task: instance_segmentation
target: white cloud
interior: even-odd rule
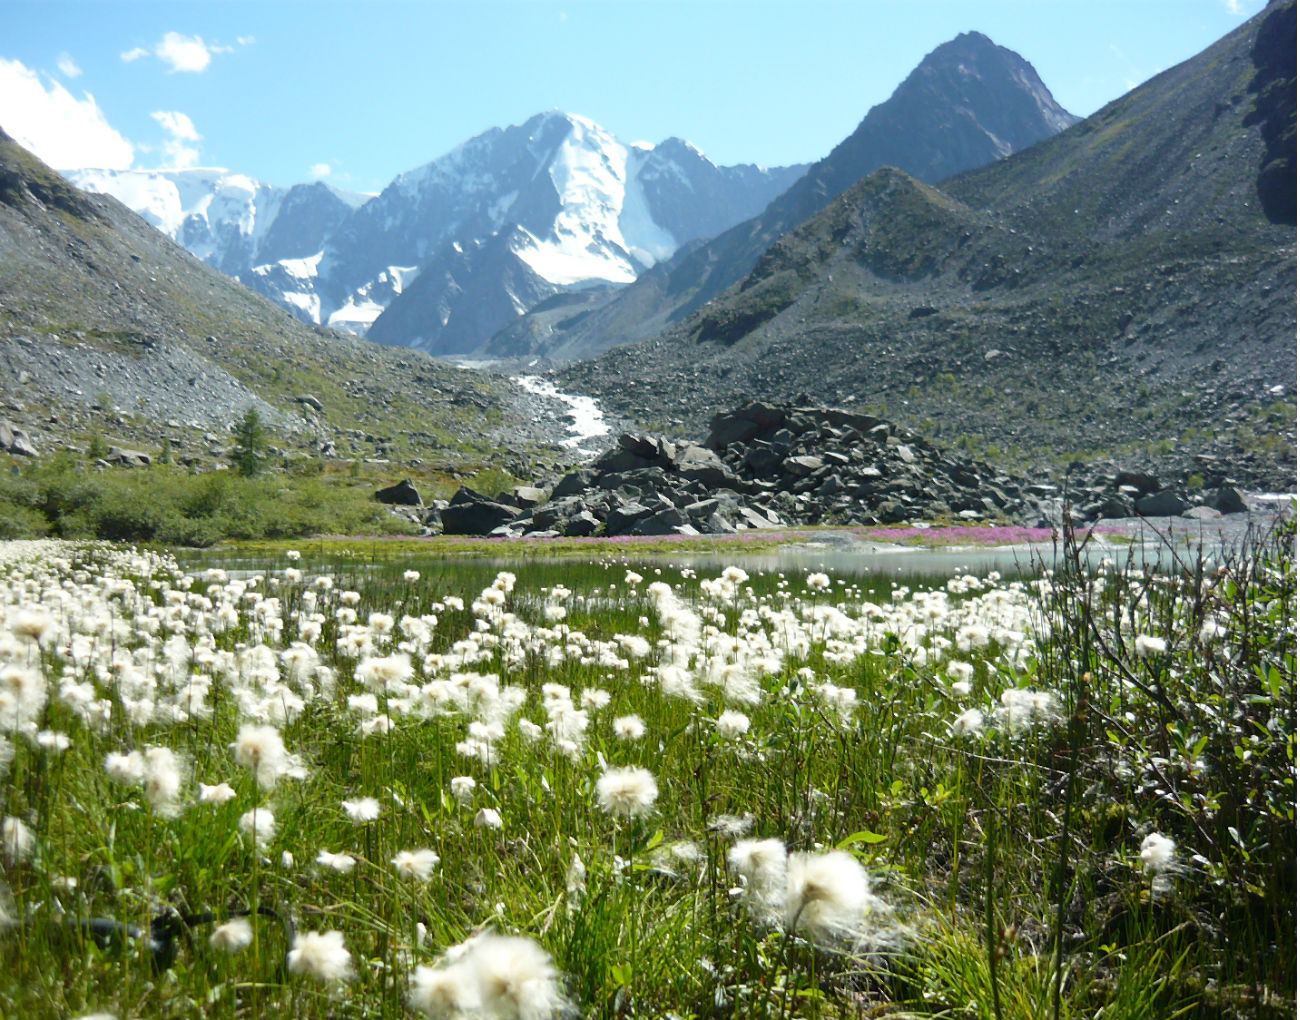
[[[1225,7],[1229,13],[1235,16],[1239,16],[1244,13],[1240,0],[1225,0]]]
[[[160,60],[169,65],[172,73],[181,72],[199,73],[205,70],[211,62],[212,52],[200,36],[185,36],[175,32],[167,32],[154,49],[154,53]]]
[[[330,176],[332,169],[331,165],[326,162],[320,162],[312,166],[309,171],[311,178],[315,180],[319,180]]]
[[[0,58],[0,124],[8,134],[47,163],[58,169],[71,169],[87,167],[121,169],[130,168],[134,158],[134,149],[131,143],[110,125],[91,94],[85,92],[79,100],[58,82],[50,81],[47,87],[38,74],[18,61]]]
[[[82,69],[68,53],[64,52],[59,55],[57,62],[57,66],[60,72],[66,77],[70,79],[74,79],[82,74]]]
[[[214,55],[235,52],[231,46],[206,43],[199,35],[189,36],[170,30],[151,48],[136,47],[120,54],[122,61],[129,63],[151,55],[168,66],[170,73],[184,72],[191,73],[201,73],[207,69]],[[239,37],[239,45],[246,45],[254,41],[252,37]]]
[[[236,40],[237,44],[241,46],[246,46],[255,44],[256,40],[255,37],[250,35],[251,36],[238,36]]]
[[[163,145],[163,150],[169,169],[182,169],[198,165],[200,153],[196,143],[202,139],[189,116],[180,111],[154,111],[151,116],[169,136]]]

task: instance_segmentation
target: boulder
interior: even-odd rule
[[[297,402],[306,406],[317,412],[323,412],[323,404],[318,398],[311,394],[301,394],[296,397]]]
[[[0,420],[0,450],[11,454],[32,457],[39,456],[26,431],[14,426],[8,421]]]
[[[444,535],[488,535],[508,524],[520,516],[518,508],[498,503],[462,485],[441,514]]]
[[[566,520],[562,534],[567,537],[584,537],[592,535],[599,529],[601,522],[589,511],[584,509]]]
[[[1158,478],[1147,473],[1136,471],[1122,471],[1115,473],[1114,484],[1116,488],[1131,486],[1142,494],[1154,494],[1161,491],[1161,486]]]
[[[1225,485],[1219,487],[1207,503],[1222,514],[1240,513],[1246,512],[1248,508],[1242,493],[1235,487]]]
[[[1166,489],[1150,495],[1143,496],[1136,501],[1135,508],[1140,515],[1152,517],[1180,516],[1189,508],[1189,504],[1175,491]]]
[[[418,507],[424,505],[420,495],[411,479],[407,478],[395,484],[381,489],[374,493],[374,499],[387,505],[410,506]]]
[[[107,463],[120,466],[139,467],[151,465],[151,457],[143,452],[114,446],[110,446],[105,459]]]

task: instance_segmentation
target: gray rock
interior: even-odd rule
[[[1162,489],[1158,478],[1148,473],[1137,471],[1120,471],[1115,474],[1114,483],[1117,488],[1125,486],[1131,486],[1142,494],[1156,494]]]
[[[37,457],[38,453],[26,432],[7,421],[0,420],[0,450],[11,454],[32,457]]]
[[[513,501],[520,507],[529,508],[537,506],[546,500],[546,490],[535,486],[523,485],[517,485],[512,490]]]
[[[319,399],[311,394],[301,394],[296,397],[297,402],[309,407],[313,410],[319,412],[323,412],[323,405]]]
[[[584,509],[568,519],[564,526],[563,535],[567,537],[584,537],[592,535],[599,529],[601,522],[589,511]]]
[[[140,451],[127,449],[114,446],[110,446],[105,460],[110,464],[119,466],[140,467],[151,465],[152,460],[149,455]]]
[[[395,484],[378,490],[374,493],[374,499],[387,505],[410,506],[418,507],[424,504],[412,480],[407,478]]]
[[[1154,494],[1141,497],[1135,502],[1135,508],[1140,515],[1147,516],[1180,516],[1189,508],[1189,504],[1178,494],[1172,490],[1163,490]]]
[[[808,476],[824,466],[824,462],[821,457],[810,455],[798,455],[785,458],[782,462],[782,469],[788,474],[798,477]]]
[[[497,529],[509,524],[519,516],[518,508],[503,505],[462,486],[441,514],[444,534],[479,535],[490,535]]]
[[[1213,497],[1208,501],[1211,506],[1222,514],[1226,514],[1246,512],[1248,508],[1242,493],[1234,487],[1225,485],[1218,488]]]
[[[651,515],[652,509],[642,504],[634,502],[622,505],[611,510],[605,520],[607,534],[616,536],[630,533],[635,524],[642,519]]]

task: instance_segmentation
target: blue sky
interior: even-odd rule
[[[1075,114],[1090,114],[1131,87],[1198,52],[1263,8],[1265,0],[553,0],[259,0],[94,0],[6,0],[0,44],[0,125],[57,167],[219,165],[281,185],[323,177],[342,188],[377,192],[396,174],[434,159],[475,134],[553,108],[586,115],[626,142],[685,137],[717,163],[785,164],[820,159],[898,85],[926,53],[962,31],[977,30],[1028,59],[1060,103]]]

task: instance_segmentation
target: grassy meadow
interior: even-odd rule
[[[336,543],[196,554],[50,541],[0,543],[0,852],[0,1017],[751,1017],[1116,1018],[1276,1018],[1295,1016],[1295,530],[1282,528],[1221,557],[1192,556],[1171,570],[1085,566],[1070,533],[1039,575],[888,579],[710,570],[601,545],[561,560],[531,555],[513,562],[372,543],[361,556]]]

